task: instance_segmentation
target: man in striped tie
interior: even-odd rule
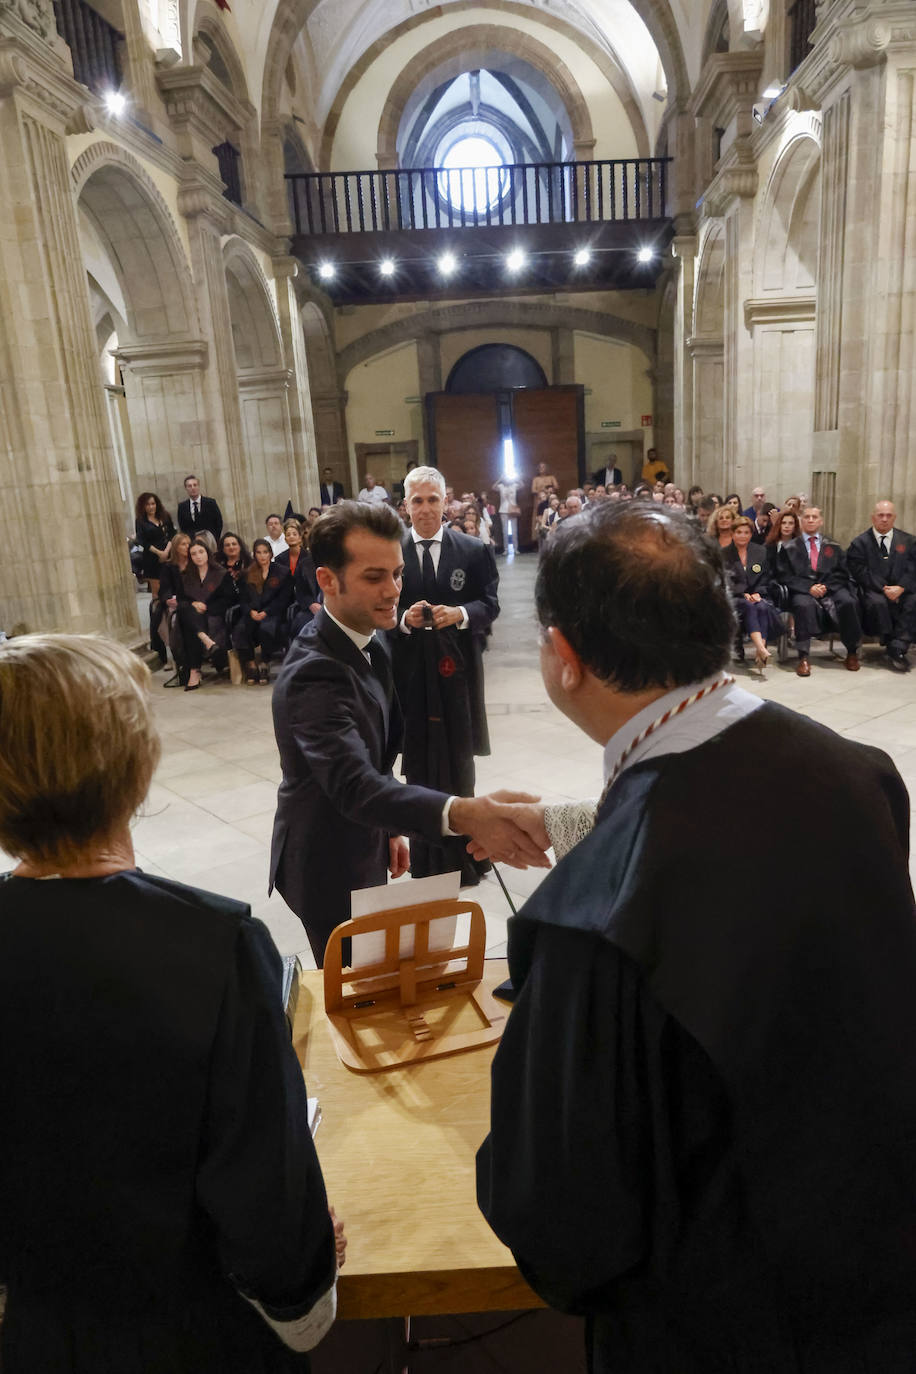
[[[779,578],[788,588],[795,627],[795,642],[798,655],[797,676],[810,677],[810,645],[812,637],[831,629],[837,629],[846,649],[845,668],[857,672],[860,666],[857,651],[862,636],[856,594],[851,584],[844,551],[841,545],[822,536],[823,516],[818,506],[803,507],[801,515],[801,534],[780,548],[777,564]]]

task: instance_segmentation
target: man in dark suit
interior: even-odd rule
[[[201,495],[199,479],[193,475],[188,475],[183,482],[188,498],[178,503],[178,521],[179,529],[192,537],[204,530],[209,530],[217,541],[222,533],[223,521],[219,506],[215,500]]]
[[[778,576],[790,592],[790,605],[795,623],[795,641],[798,654],[797,676],[810,677],[810,642],[812,637],[833,626],[837,626],[847,652],[845,667],[852,672],[860,668],[857,649],[862,637],[856,597],[851,586],[844,551],[840,545],[822,536],[822,514],[816,506],[804,507],[801,517],[802,534],[779,550],[777,565]]]
[[[889,665],[897,671],[908,672],[911,668],[906,656],[914,634],[913,618],[916,607],[916,556],[913,536],[895,527],[896,511],[892,501],[877,501],[872,513],[871,527],[851,541],[847,554],[849,572],[862,597],[863,623],[866,633],[877,635],[886,647]]]
[[[376,631],[395,629],[403,566],[400,520],[389,506],[343,501],[315,521],[310,542],[324,606],[293,643],[277,680],[273,700],[274,723],[283,772],[271,846],[270,880],[302,921],[319,966],[331,931],[350,917],[350,890],[383,884],[389,870],[394,878],[409,870],[409,853],[404,835],[418,836],[431,845],[447,836],[467,834],[491,856],[520,865],[548,866],[543,853],[510,819],[506,806],[490,797],[464,798],[439,790],[399,784],[391,775],[392,764],[402,744],[402,717],[394,690],[388,644]]]
[[[620,485],[623,479],[621,471],[616,465],[616,455],[611,454],[607,466],[597,470],[592,475],[592,480],[596,486],[602,485],[606,488]]]
[[[343,484],[334,480],[331,466],[325,466],[322,470],[319,505],[324,506],[334,506],[338,500],[343,499],[344,493]]]
[[[396,687],[404,710],[406,726],[403,769],[407,781],[465,795],[473,793],[475,782],[474,756],[490,754],[484,696],[483,651],[490,626],[499,613],[497,571],[493,550],[477,538],[442,525],[446,485],[442,473],[431,467],[415,467],[405,478],[405,498],[412,525],[402,540],[404,571],[397,632],[392,635]],[[412,870],[416,877],[442,871],[461,871],[464,885],[479,882],[479,872],[460,840],[431,848],[417,843],[412,848]]]

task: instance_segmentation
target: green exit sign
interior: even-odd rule
[[[622,422],[619,420],[604,420],[600,422],[602,428],[620,428]]]

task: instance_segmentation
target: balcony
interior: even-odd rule
[[[383,171],[287,174],[290,209],[295,229],[292,249],[336,304],[485,295],[653,287],[674,230],[666,211],[669,158],[518,164],[461,168],[432,167]]]
[[[101,96],[119,92],[123,79],[121,52],[124,36],[83,0],[53,0],[53,9],[57,31],[70,48],[75,80]]]

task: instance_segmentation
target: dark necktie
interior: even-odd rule
[[[436,605],[437,590],[435,569],[430,550],[433,540],[420,540],[423,550],[421,564],[424,599]]]
[[[393,691],[393,681],[389,659],[383,647],[377,639],[373,638],[368,642],[367,649],[373,670],[384,690],[387,701],[391,702]]]
[[[881,537],[880,542],[881,555],[883,559],[887,559],[889,556],[887,541],[887,535]]]
[[[192,504],[192,518],[196,524],[198,518],[199,512],[199,503],[195,500]]]

